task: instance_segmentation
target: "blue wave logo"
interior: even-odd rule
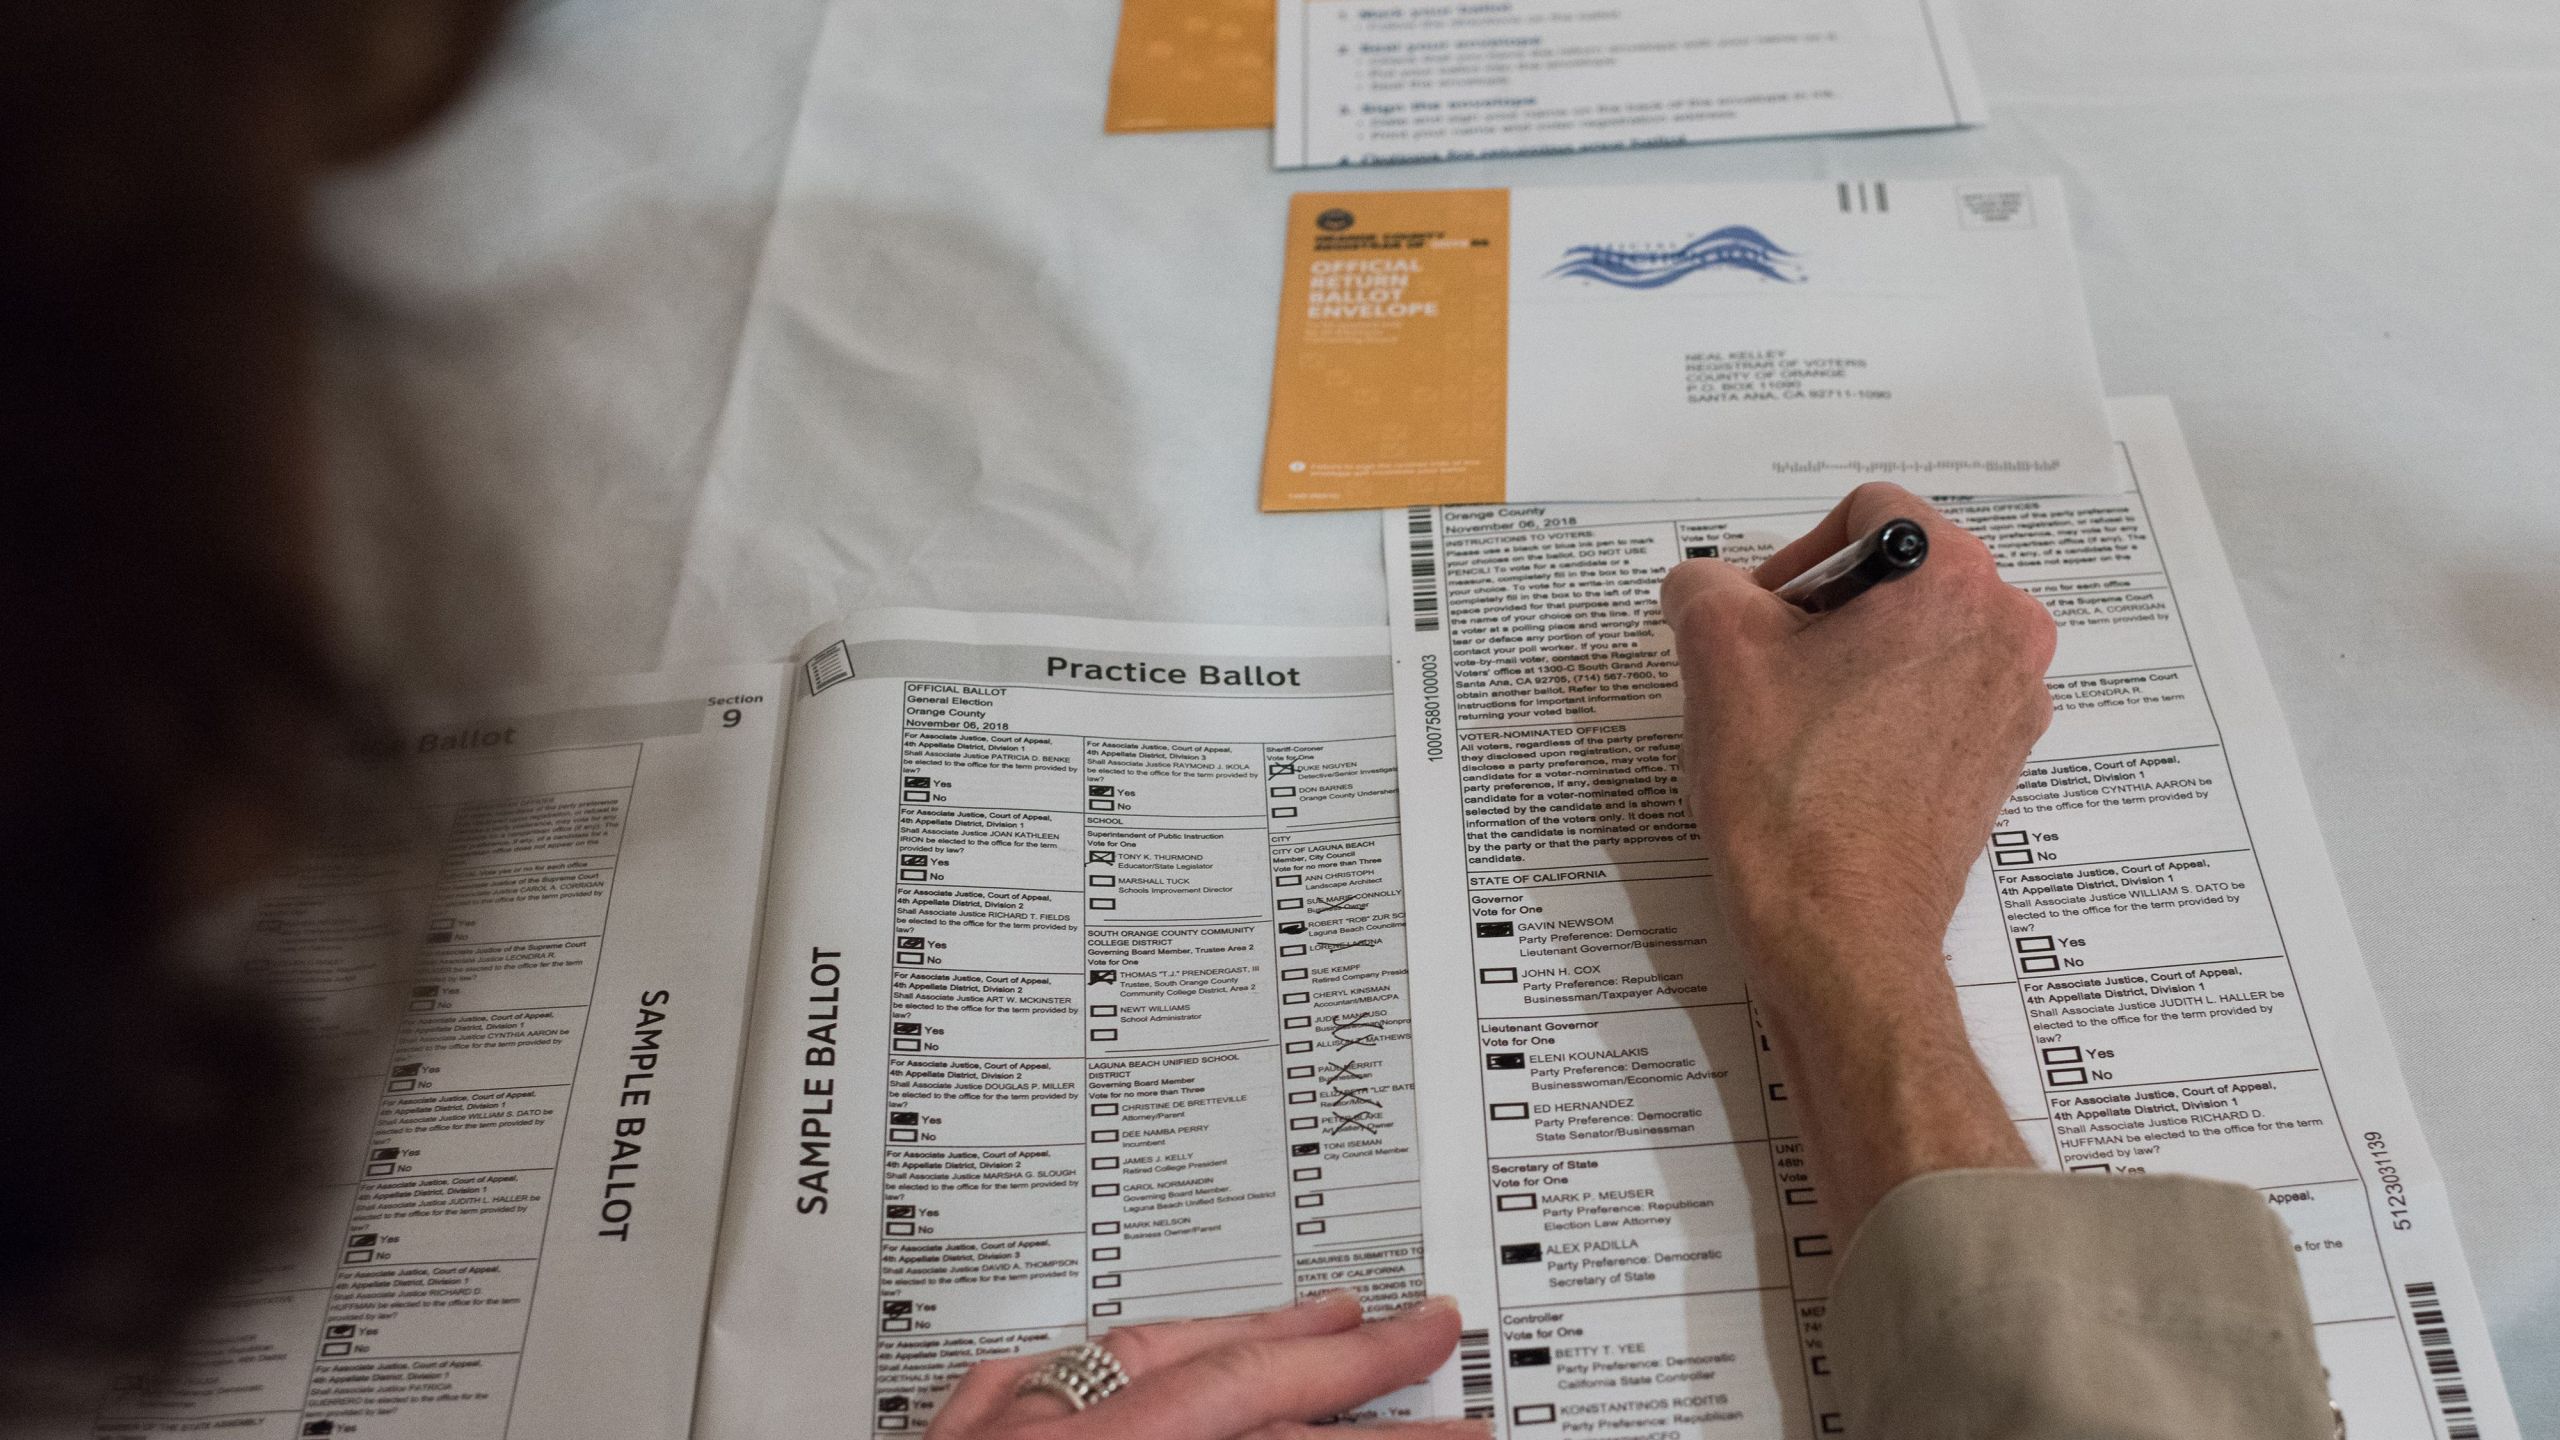
[[[1799,284],[1806,278],[1794,255],[1752,227],[1731,225],[1696,238],[1675,250],[1634,250],[1598,245],[1570,246],[1563,262],[1547,276],[1588,279],[1625,289],[1646,290],[1667,286],[1698,272],[1722,268],[1741,269],[1781,283]]]

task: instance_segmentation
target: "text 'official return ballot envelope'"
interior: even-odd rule
[[[1292,203],[1262,495],[1266,511],[1578,499],[1833,497],[1868,479],[1890,479],[1928,495],[2096,494],[2121,488],[2061,191],[2049,180],[1865,182],[1298,194]]]

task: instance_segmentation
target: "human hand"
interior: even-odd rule
[[[1115,1330],[1100,1341],[1130,1377],[1127,1387],[1078,1412],[1052,1393],[1016,1394],[1022,1379],[1054,1357],[1045,1353],[986,1362],[969,1369],[925,1433],[930,1440],[1312,1440],[1319,1435],[1388,1437],[1392,1440],[1482,1440],[1489,1432],[1480,1421],[1449,1421],[1320,1430],[1313,1424],[1429,1376],[1456,1346],[1461,1324],[1455,1305],[1440,1297],[1367,1325],[1356,1294],[1336,1290],[1260,1314],[1147,1325]]]
[[[2055,649],[2055,626],[2038,601],[2000,580],[1986,547],[1914,495],[1886,483],[1856,489],[1810,533],[1778,551],[1753,574],[1711,559],[1680,564],[1664,581],[1663,611],[1676,636],[1685,692],[1688,797],[1767,1024],[1795,1085],[1825,1192],[1851,1226],[1899,1180],[1934,1169],[2027,1163],[2027,1156],[1966,1039],[1941,946],[1970,871],[2051,712],[2043,677]],[[1822,616],[1808,616],[1770,592],[1795,574],[1897,516],[1928,529],[1930,556],[1918,569]]]
[[[1676,634],[1686,696],[1689,801],[1727,899],[1729,917],[1756,960],[1784,961],[1762,945],[1806,935],[1913,936],[1934,952],[1961,896],[1966,878],[2051,711],[2043,677],[2056,641],[2053,623],[2038,601],[2000,580],[1986,547],[1910,492],[1881,482],[1854,490],[1810,533],[1780,550],[1750,575],[1716,560],[1689,561],[1672,570],[1663,587],[1663,613]],[[1773,587],[1896,516],[1923,523],[1932,545],[1925,565],[1835,611],[1812,617],[1775,597]]]

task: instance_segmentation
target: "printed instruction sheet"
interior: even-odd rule
[[[1123,0],[1105,119],[1106,132],[1116,133],[1269,127],[1273,122],[1274,0]]]
[[[286,998],[289,1019],[319,1048],[326,1089],[311,1190],[279,1208],[280,1235],[219,1303],[161,1383],[116,1388],[99,1411],[96,1436],[611,1436],[685,1440],[718,1222],[786,677],[772,665],[681,679],[647,677],[551,688],[459,714],[409,737],[425,844],[369,839],[313,855],[257,902],[249,960]]]
[[[1629,148],[1758,137],[1937,128],[1980,124],[1987,110],[1952,16],[1937,0],[1754,0],[1708,5],[1692,0],[1616,0],[1603,6],[1521,0],[1380,4],[1365,0],[1278,0],[1274,166],[1286,168]]]
[[[1389,670],[1382,630],[1224,629],[886,611],[811,640],[791,725],[758,992],[706,1358],[704,1434],[892,1434],[923,1429],[957,1373],[978,1360],[1070,1344],[1122,1324],[1265,1308],[1332,1288],[1357,1287],[1376,1311],[1423,1294]],[[1418,1391],[1380,1404],[1380,1416],[1419,1414]]]
[[[1291,204],[1262,495],[1264,510],[1364,508],[1417,503],[1777,497],[1833,498],[1866,479],[1889,478],[1927,494],[2103,493],[2120,485],[2062,191],[2053,180],[2010,179],[1302,193]]]
[[[1826,1216],[1781,1076],[1764,1046],[1679,793],[1681,690],[1655,594],[1662,575],[1686,556],[1754,563],[1819,519],[1822,506],[1688,505],[1474,507],[1388,516],[1417,1071],[1427,1076],[1425,1233],[1430,1283],[1495,1331],[1439,1377],[1439,1404],[1492,1418],[1505,1435],[1806,1437],[1840,1432],[1822,1334],[1833,1265],[1848,1239]],[[2003,815],[1947,940],[1973,1039],[2022,1134],[2045,1165],[2072,1172],[2189,1172],[2258,1187],[2293,1233],[2334,1394],[2361,1440],[2517,1434],[2434,1164],[2415,1121],[2276,706],[2169,406],[2147,399],[2113,407],[2133,489],[2120,495],[1951,504],[2060,623],[2052,724]]]

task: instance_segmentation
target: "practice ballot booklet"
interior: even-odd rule
[[[1415,1067],[1425,1077],[1425,1242],[1429,1279],[1481,1330],[1435,1381],[1441,1413],[1482,1414],[1514,1440],[1556,1435],[1806,1437],[1843,1433],[1824,1343],[1825,1301],[1846,1236],[1826,1215],[1782,1076],[1760,1035],[1677,783],[1682,733],[1678,669],[1655,599],[1662,573],[1689,556],[1754,563],[1819,519],[1821,506],[1694,503],[1428,508],[1387,516],[1406,839]],[[2272,693],[2168,403],[2137,399],[2112,406],[2132,490],[2114,496],[1947,503],[2060,623],[2052,720],[1974,873],[1946,946],[1970,1032],[2020,1132],[2045,1166],[2072,1172],[2189,1172],[2257,1187],[2293,1234],[2333,1395],[2358,1440],[2510,1439],[2518,1433],[2433,1161],[2419,1132]]]
[[[1689,0],[1618,0],[1600,6],[1490,0],[1461,3],[1377,3],[1373,0],[1278,0],[1274,166],[1284,168],[1633,148],[1742,138],[1941,128],[1983,123],[1986,107],[1956,26],[1939,0],[1750,0],[1712,5]]]
[[[2062,188],[2049,178],[1617,186],[1298,194],[1290,207],[1262,496],[1265,511],[1476,502],[1838,496],[1864,479],[1889,478],[1928,494],[2090,494],[2120,487]]]
[[[161,1384],[117,1386],[88,1434],[661,1440],[921,1432],[950,1381],[973,1360],[1068,1344],[1122,1323],[1268,1307],[1346,1285],[1387,1309],[1422,1295],[1389,674],[1383,630],[1228,629],[886,610],[816,636],[796,664],[561,686],[462,714],[417,736],[419,784],[440,848],[394,861],[366,852],[321,857],[260,904],[261,957],[330,1061],[332,1160],[273,1259],[244,1276]],[[385,1003],[383,947],[416,954]],[[1378,1404],[1377,1416],[1419,1414],[1419,1390]]]

